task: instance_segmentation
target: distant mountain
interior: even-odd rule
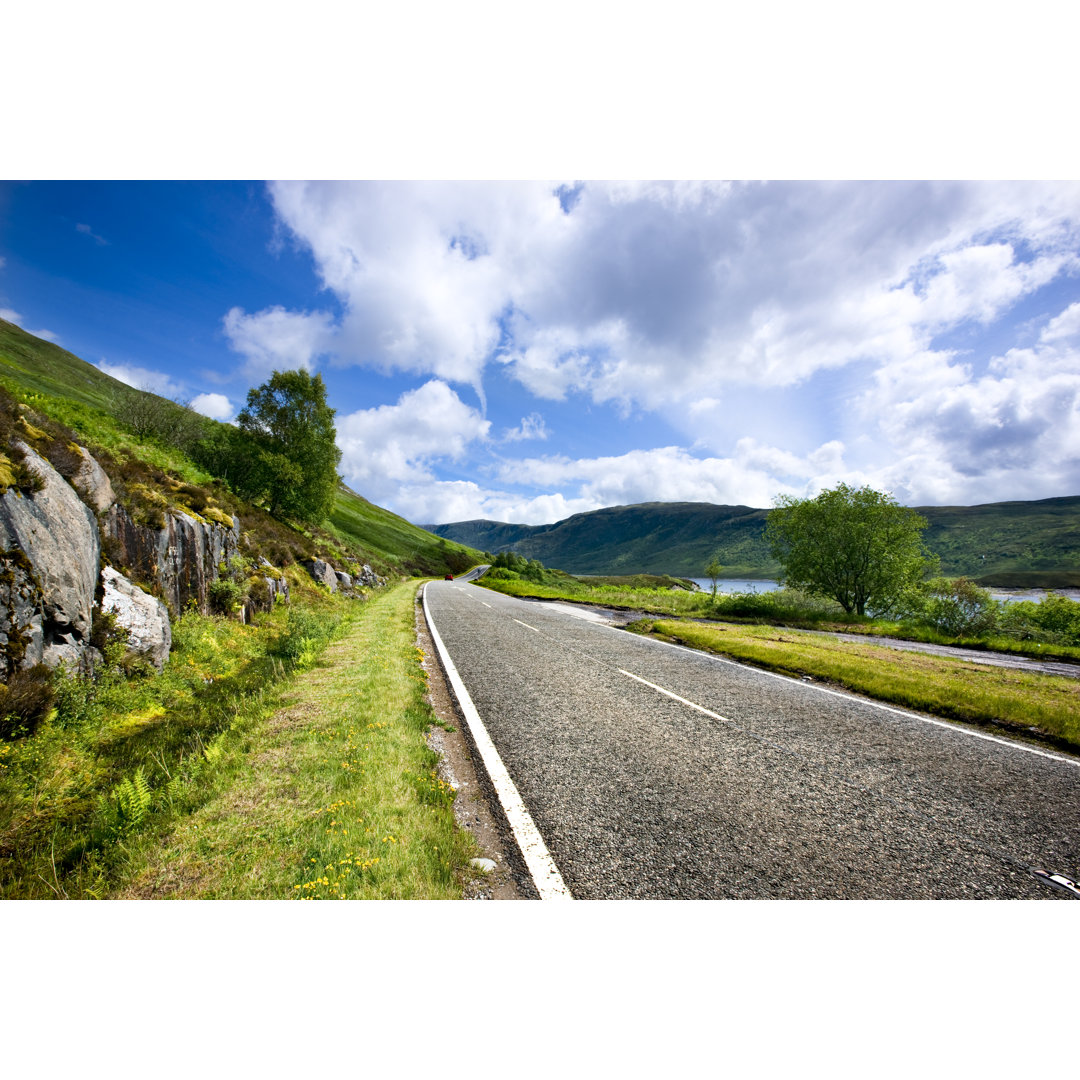
[[[532,526],[481,520],[422,526],[427,530],[452,541],[494,553],[508,549],[574,574],[665,573],[699,578],[715,553],[728,577],[769,578],[780,573],[761,535],[768,509],[700,503],[647,503],[603,509],[576,515],[550,525]],[[1035,501],[994,503],[967,507],[917,507],[930,524],[925,534],[928,547],[940,556],[943,574],[968,575],[996,585],[1080,586],[1080,495]]]

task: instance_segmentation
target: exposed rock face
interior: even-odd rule
[[[0,655],[0,676],[5,672],[33,666],[42,662],[44,646],[40,589],[28,560],[20,550],[0,553]]]
[[[39,590],[43,647],[42,660],[48,664],[77,660],[90,634],[101,547],[96,518],[71,487],[50,464],[24,443],[15,444],[24,455],[26,466],[43,481],[43,489],[25,496],[10,488],[0,499],[0,549],[23,552],[28,559]],[[26,581],[14,585],[16,606],[25,606]]]
[[[338,590],[338,578],[336,572],[328,563],[321,559],[314,559],[301,563],[309,572],[316,582],[326,585],[332,593]]]
[[[76,444],[74,447],[82,457],[82,462],[77,471],[71,478],[71,482],[84,501],[94,512],[99,514],[108,510],[114,503],[116,498],[110,480],[99,464],[86,449]]]
[[[338,582],[343,589],[352,589],[353,585],[353,579],[349,574],[341,571],[335,571]]]
[[[113,568],[105,567],[101,572],[104,594],[101,603],[101,611],[113,611],[117,613],[116,623],[128,631],[130,648],[162,670],[171,648],[171,629],[168,611],[163,603],[135,585]]]
[[[124,508],[114,505],[103,522],[103,528],[115,546],[114,559],[145,580],[156,581],[161,588],[170,611],[175,615],[181,614],[191,600],[195,600],[200,612],[209,612],[208,591],[210,583],[218,578],[218,565],[229,560],[239,552],[239,520],[234,517],[232,530],[214,523],[204,523],[184,513],[167,515],[165,526],[161,529],[134,524]]]

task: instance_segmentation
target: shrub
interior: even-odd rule
[[[955,579],[935,578],[923,584],[909,599],[909,618],[954,636],[977,636],[992,632],[997,624],[999,606],[988,590],[982,589],[969,578],[962,577]]]
[[[0,683],[0,739],[9,740],[31,734],[54,711],[55,693],[52,671],[40,663],[26,670],[16,672],[11,675],[6,685]]]

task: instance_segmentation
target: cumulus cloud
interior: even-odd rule
[[[409,455],[401,442],[385,464],[412,506],[423,507],[425,482],[443,506],[533,514],[540,498],[561,499],[564,507],[659,498],[692,498],[766,505],[778,490],[806,491],[839,479],[889,486],[901,496],[928,502],[1024,496],[1029,479],[1041,495],[1076,489],[1073,328],[1080,318],[1074,304],[1050,320],[1031,349],[972,356],[938,344],[949,335],[997,327],[1018,304],[1080,271],[1080,185],[1073,183],[585,184],[276,184],[269,189],[282,232],[311,253],[322,283],[340,301],[343,317],[275,308],[250,316],[235,308],[225,320],[233,347],[264,367],[285,351],[291,367],[330,353],[334,361],[478,388],[492,366],[539,399],[556,402],[578,394],[626,413],[656,411],[692,444],[708,433],[708,458],[676,446],[638,451],[638,459],[597,459],[596,474],[557,459],[532,459],[534,481],[515,470],[501,475],[501,483],[534,483],[546,490],[507,496],[442,474],[439,453]],[[851,375],[850,388],[831,390],[843,432],[827,435],[800,418],[800,437],[784,440],[782,419],[763,437],[724,406],[741,395],[767,395],[781,417],[813,414],[818,402],[798,399],[799,390],[838,372]],[[525,421],[500,439],[505,444],[540,436]]]
[[[535,440],[546,440],[550,434],[546,426],[543,416],[536,411],[522,418],[520,424],[515,428],[505,430],[502,437],[504,442],[511,442]]]
[[[1031,348],[1015,348],[991,359],[984,374],[975,376],[970,365],[954,361],[944,354],[927,351],[878,370],[874,387],[860,398],[858,405],[876,424],[892,459],[878,466],[873,474],[897,489],[908,501],[924,503],[994,501],[1003,498],[1040,498],[1080,491],[1080,304],[1072,304],[1045,324],[1037,342]]]
[[[431,467],[435,461],[448,462],[461,461],[470,443],[487,438],[491,423],[469,406],[442,380],[430,380],[418,388],[402,395],[397,403],[354,412],[337,420],[337,440],[342,453],[341,470],[348,483],[373,501],[405,513],[404,507],[413,505],[404,489],[430,485],[436,480]]]
[[[172,399],[182,395],[183,386],[165,373],[129,364],[113,364],[103,359],[96,366],[110,376],[134,388],[149,391],[160,396]]]
[[[324,284],[338,295],[347,310],[337,344],[342,360],[477,384],[497,347],[497,355],[535,395],[556,399],[581,391],[600,401],[627,399],[650,407],[698,392],[721,379],[787,386],[820,369],[870,357],[886,361],[927,343],[934,332],[967,319],[987,320],[1074,263],[1080,195],[1077,185],[895,184],[589,184],[569,188],[538,184],[279,184],[270,189],[279,218],[299,242],[311,249]]]
[[[235,417],[236,409],[230,400],[224,395],[217,393],[200,393],[190,401],[190,407],[205,416],[224,422],[229,422]]]
[[[232,349],[245,357],[247,374],[255,377],[267,375],[273,370],[305,368],[312,371],[319,357],[330,351],[334,337],[333,316],[326,312],[291,312],[280,306],[274,306],[249,315],[237,306],[230,309],[223,320],[224,330]]]

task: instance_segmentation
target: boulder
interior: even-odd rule
[[[26,555],[40,591],[43,639],[45,646],[44,662],[49,662],[48,646],[53,642],[78,649],[83,647],[90,634],[101,549],[101,544],[95,516],[73,489],[50,464],[25,443],[15,443],[23,455],[26,467],[42,480],[43,488],[26,496],[11,488],[0,499],[0,548],[8,551],[19,550]]]
[[[116,611],[116,623],[128,631],[130,649],[153,664],[158,670],[162,669],[171,649],[171,629],[168,611],[164,603],[135,585],[112,567],[105,567],[101,573],[104,594],[101,603],[101,611]]]
[[[335,571],[339,585],[346,590],[351,590],[353,586],[353,579],[349,574],[341,571]]]
[[[338,577],[333,568],[323,559],[305,560],[302,564],[308,571],[316,582],[326,585],[331,592],[336,592],[338,587]]]
[[[105,513],[115,502],[116,498],[109,478],[100,465],[86,449],[76,444],[71,445],[80,455],[82,460],[77,470],[71,478],[71,482],[86,504],[96,513]]]

